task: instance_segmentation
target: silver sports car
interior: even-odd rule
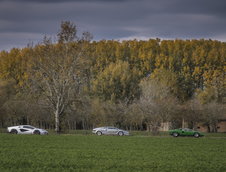
[[[18,125],[20,126],[16,126],[8,127],[7,129],[9,133],[14,134],[30,134],[43,135],[48,134],[48,131],[47,131],[43,129],[37,128],[30,125]]]
[[[125,135],[129,135],[129,132],[121,129],[119,129],[115,127],[110,127],[106,126],[108,127],[104,127],[94,128],[92,132],[93,133],[99,135],[97,136],[106,135],[117,135],[121,136]]]

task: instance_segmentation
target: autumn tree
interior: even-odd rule
[[[198,98],[201,106],[212,103],[221,104],[225,103],[225,68],[226,46],[224,42],[200,39],[201,40],[169,40],[151,39],[147,41],[130,40],[121,42],[113,40],[90,41],[92,37],[91,33],[85,32],[79,37],[77,34],[77,28],[73,23],[66,21],[62,21],[60,30],[57,35],[58,40],[55,42],[45,39],[44,43],[34,47],[32,46],[20,49],[14,48],[9,51],[4,51],[0,52],[0,78],[3,84],[13,82],[15,86],[5,85],[16,93],[9,100],[5,99],[4,87],[2,94],[1,103],[4,107],[0,109],[0,113],[4,115],[4,119],[20,119],[21,115],[26,109],[27,105],[35,109],[30,112],[37,112],[30,116],[26,114],[30,122],[39,124],[43,119],[47,111],[40,111],[41,106],[46,108],[46,106],[51,107],[52,114],[52,118],[59,117],[62,124],[68,121],[69,128],[82,128],[100,124],[112,120],[112,123],[132,128],[142,128],[142,123],[149,118],[140,112],[138,106],[140,97],[144,98],[140,90],[140,80],[147,80],[147,78],[156,81],[151,83],[154,91],[150,92],[151,96],[157,98],[152,100],[157,108],[153,108],[153,112],[161,107],[161,110],[168,111],[166,106],[170,101],[169,97],[176,98],[181,106],[181,112],[187,113],[175,113],[172,117],[180,122],[183,118],[192,126],[199,121],[199,107],[194,97]],[[27,90],[32,91],[34,97],[39,99],[35,101],[31,99],[21,104],[28,96]],[[127,107],[125,106],[125,113],[121,113],[122,106],[119,103],[129,100]],[[88,98],[90,95],[90,102],[82,99],[86,96],[80,96],[81,91],[85,93]],[[135,113],[128,113],[130,108]],[[92,111],[95,105],[100,106]],[[36,102],[43,104],[35,106]],[[165,95],[171,95],[168,97],[164,100]],[[17,110],[14,116],[13,109]],[[118,111],[121,116],[116,116]],[[105,120],[100,120],[102,115]],[[95,100],[100,99],[99,103]],[[48,118],[47,123],[51,120]],[[75,101],[79,96],[79,100]],[[102,111],[99,109],[106,109]],[[38,115],[40,113],[40,119]]]
[[[127,99],[131,100],[138,96],[139,92],[138,84],[139,80],[139,71],[135,69],[131,69],[128,63],[128,62],[119,61],[115,63],[111,63],[103,72],[100,72],[96,79],[93,82],[93,93],[101,97],[105,100],[111,100],[115,102],[119,100],[123,100]]]
[[[8,103],[9,102],[13,99],[16,93],[15,88],[14,90],[15,85],[15,81],[13,80],[5,80],[5,81],[1,79],[0,80],[0,127],[5,127],[6,124],[9,119],[10,122],[9,116],[8,112],[7,114],[6,106]]]

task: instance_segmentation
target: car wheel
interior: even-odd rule
[[[18,131],[14,129],[12,129],[10,133],[13,134],[18,134]]]
[[[99,137],[100,135],[101,137],[102,133],[101,131],[97,131],[96,133]]]
[[[119,136],[123,136],[125,134],[121,131],[119,132],[118,133]]]
[[[179,134],[175,132],[176,133],[171,134],[175,137],[178,137]]]
[[[40,135],[40,131],[38,130],[36,130],[32,133],[36,135]]]
[[[200,136],[199,133],[195,133],[194,136],[196,138],[198,138]]]

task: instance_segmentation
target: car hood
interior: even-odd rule
[[[18,126],[9,126],[11,127],[6,127],[10,129],[11,128],[18,128]]]

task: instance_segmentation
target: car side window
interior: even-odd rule
[[[184,131],[192,131],[190,129],[186,128],[185,127]]]
[[[29,126],[23,126],[23,128],[31,129],[35,129],[33,127]]]
[[[20,129],[21,132],[25,132],[29,130],[26,129]]]

